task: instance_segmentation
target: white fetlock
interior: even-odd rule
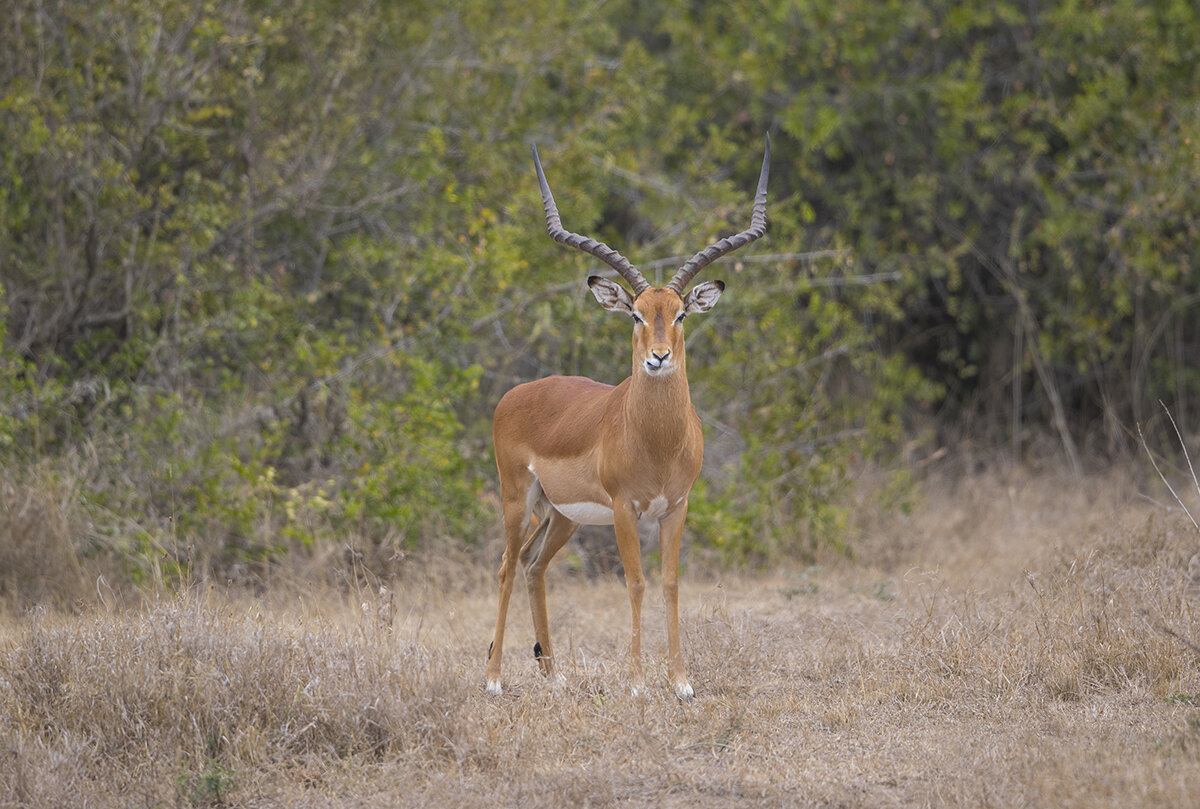
[[[687,702],[691,702],[695,696],[694,691],[690,684],[686,682],[676,684],[674,688],[676,696],[682,701]]]
[[[502,686],[500,680],[489,680],[486,687],[488,694],[495,696],[500,696],[502,693]]]

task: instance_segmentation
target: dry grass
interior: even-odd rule
[[[625,688],[621,661],[628,641],[627,605],[621,581],[574,578],[561,566],[550,575],[551,618],[569,684],[555,689],[536,674],[529,617],[520,595],[513,601],[504,697],[485,695],[482,670],[494,614],[492,572],[460,561],[446,570],[412,561],[387,593],[365,587],[348,597],[329,587],[278,586],[257,600],[208,587],[123,608],[110,601],[73,614],[39,610],[0,617],[0,806],[763,806],[1189,806],[1200,792],[1200,555],[1200,539],[1186,518],[1140,506],[1119,481],[1077,488],[1041,480],[1008,484],[976,481],[928,502],[916,517],[875,529],[860,547],[859,559],[753,577],[685,573],[682,602],[689,671],[699,696],[690,706],[676,702],[666,684],[661,598],[649,590],[645,642],[651,695],[635,699]]]
[[[70,537],[80,532],[70,523],[76,511],[63,503],[62,499],[70,499],[74,493],[35,471],[32,484],[19,485],[0,479],[0,561],[0,609],[22,608],[41,603],[62,607],[70,604],[76,595],[86,591],[85,579]]]

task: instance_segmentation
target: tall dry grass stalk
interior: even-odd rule
[[[112,601],[77,612],[9,610],[0,621],[0,806],[840,806],[1189,806],[1200,791],[1200,620],[1200,541],[1186,519],[1139,504],[1124,481],[1091,481],[1086,489],[1048,480],[976,480],[930,497],[915,516],[881,526],[861,543],[858,559],[752,577],[689,571],[684,578],[685,647],[699,696],[691,706],[673,698],[659,656],[648,656],[651,694],[631,697],[626,682],[627,605],[621,581],[550,574],[551,615],[568,682],[557,688],[540,678],[532,655],[513,658],[502,699],[483,693],[483,663],[494,607],[492,575],[469,561],[408,560],[391,582],[348,573],[341,588],[282,581],[257,598],[210,586],[121,608]],[[511,630],[515,649],[533,638],[528,610],[516,599]],[[654,615],[645,617],[650,649],[666,643]]]

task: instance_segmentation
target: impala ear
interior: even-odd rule
[[[725,288],[724,282],[719,280],[703,282],[695,286],[684,299],[685,313],[690,314],[698,312],[706,312],[714,306]]]
[[[629,314],[633,309],[633,300],[629,293],[620,285],[598,276],[589,276],[588,285],[595,297],[606,310]]]

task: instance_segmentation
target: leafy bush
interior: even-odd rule
[[[347,10],[313,0],[242,7],[108,0],[81,10],[17,0],[0,21],[0,271],[5,307],[0,354],[0,464],[11,478],[41,463],[76,473],[95,522],[76,546],[116,548],[138,574],[257,562],[292,547],[352,536],[376,543],[467,543],[496,530],[487,426],[491,407],[509,385],[549,373],[583,373],[615,383],[627,368],[611,318],[595,310],[581,283],[597,266],[546,239],[527,147],[536,138],[568,227],[608,241],[657,278],[704,244],[744,226],[764,132],[775,137],[769,238],[705,274],[730,280],[730,296],[691,332],[694,398],[713,430],[708,473],[694,504],[696,536],[740,561],[846,545],[850,487],[867,464],[907,474],[897,455],[903,446],[952,445],[969,432],[1008,447],[1016,461],[1045,434],[1074,466],[1122,452],[1149,402],[1169,393],[1185,433],[1193,431],[1200,273],[1195,266],[1195,185],[1178,181],[1196,167],[1199,14],[1186,2],[1035,8],[1008,2],[883,4],[860,1],[608,4],[589,16],[532,6],[410,4]]]

